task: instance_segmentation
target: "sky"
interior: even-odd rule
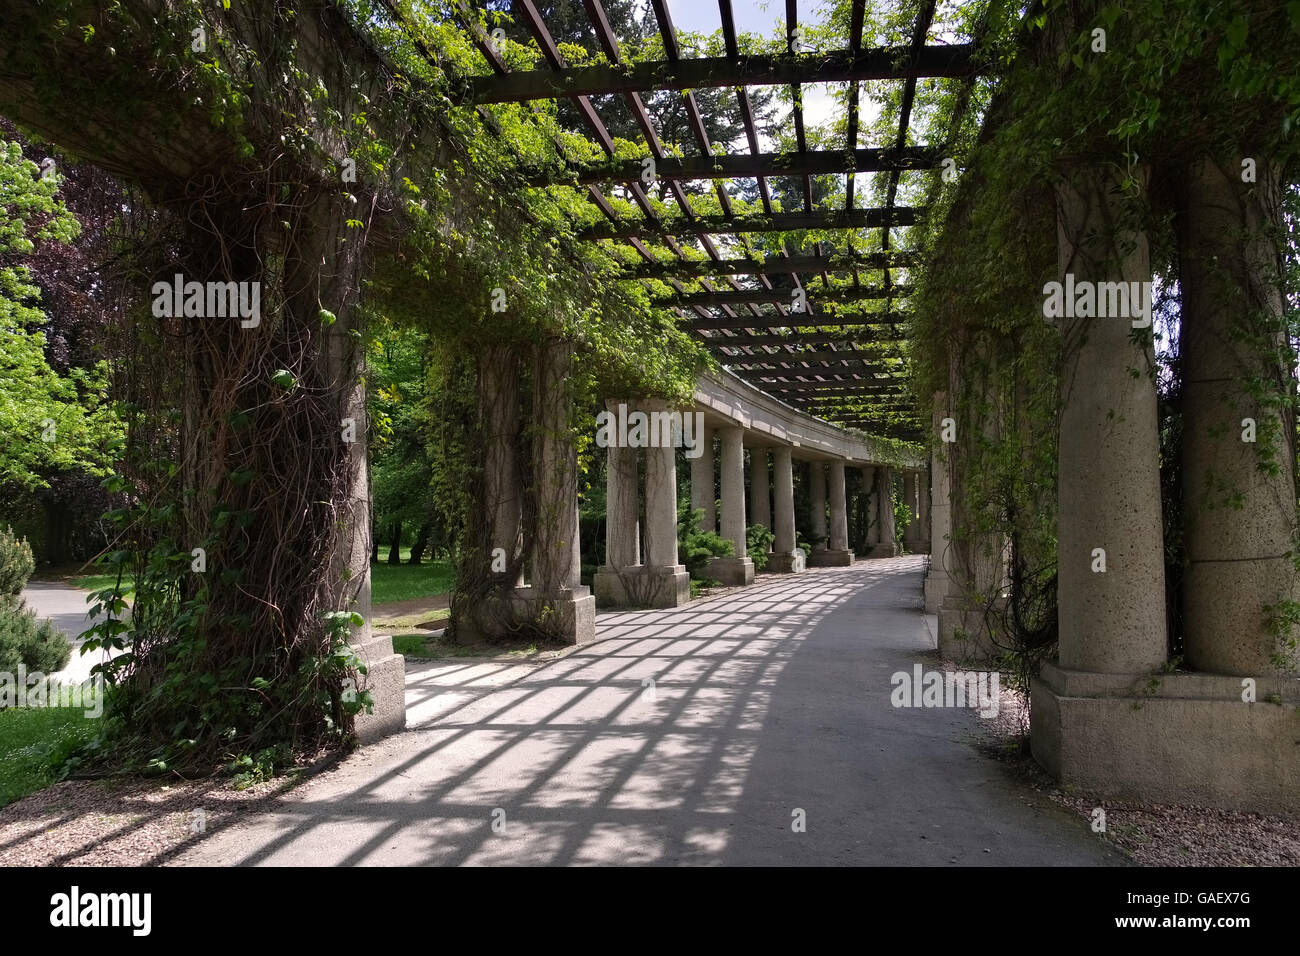
[[[771,36],[779,24],[783,29],[785,21],[785,4],[776,0],[733,0],[733,13],[737,31]],[[680,30],[709,34],[721,29],[721,16],[717,0],[668,0],[669,10],[675,27]],[[832,116],[835,106],[823,83],[804,87],[802,94],[805,121],[810,124],[822,124]],[[799,6],[801,22],[820,22],[820,4],[814,0],[801,0]]]

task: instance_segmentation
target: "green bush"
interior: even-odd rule
[[[708,564],[712,557],[735,556],[734,543],[713,532],[699,531],[699,523],[703,515],[703,509],[691,509],[684,507],[679,510],[678,523],[679,555],[691,578],[702,581],[707,579]]]
[[[48,674],[63,668],[70,658],[71,647],[65,636],[48,620],[37,621],[35,613],[15,604],[0,605],[0,671],[15,673],[20,663],[30,672],[37,671]]]
[[[48,620],[38,621],[34,612],[23,608],[20,595],[35,567],[33,552],[26,540],[16,538],[11,529],[0,530],[0,671],[14,673],[22,663],[29,672],[38,671],[48,674],[65,666],[72,650],[65,636]]]
[[[16,604],[22,591],[35,568],[34,556],[31,548],[25,539],[16,538],[11,528],[0,529],[0,603],[6,602]]]
[[[769,549],[775,539],[774,533],[766,527],[760,524],[756,524],[747,526],[747,553],[753,562],[755,571],[762,571],[767,568],[769,557]]]

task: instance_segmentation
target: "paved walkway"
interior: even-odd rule
[[[58,581],[31,580],[21,594],[28,608],[34,610],[39,618],[49,618],[68,638],[73,648],[67,667],[51,675],[64,683],[80,683],[90,678],[90,668],[105,659],[102,653],[80,654],[80,648],[85,642],[78,636],[103,617],[93,619],[89,616],[87,599],[91,592]]]
[[[895,864],[948,865],[1111,864],[1122,862],[1077,819],[1016,782],[969,743],[980,719],[968,710],[896,709],[890,705],[891,673],[909,669],[935,643],[919,600],[923,558],[905,557],[776,578],[684,609],[601,614],[597,642],[545,665],[439,662],[408,667],[409,730],[366,749],[284,797],[269,811],[211,836],[178,859],[182,864]],[[806,816],[806,832],[793,832],[794,813]]]

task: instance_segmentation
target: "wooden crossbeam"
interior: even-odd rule
[[[905,341],[907,337],[902,335],[874,336],[868,339],[859,338],[847,339],[842,335],[836,336],[825,333],[811,333],[803,334],[787,333],[785,334],[742,334],[704,338],[700,340],[711,345],[722,345],[734,347],[745,346],[773,346],[790,345],[845,346]]]
[[[905,148],[838,150],[820,150],[801,153],[766,153],[655,158],[656,178],[668,180],[709,180],[777,176],[811,175],[900,170],[937,169],[942,160],[942,149],[934,146],[914,146]],[[562,184],[591,184],[640,181],[644,169],[642,160],[613,160],[561,170],[534,170],[524,174],[524,182],[531,186]]]
[[[624,66],[598,65],[555,70],[536,70],[472,77],[468,85],[468,99],[473,105],[657,90],[687,90],[705,88],[940,77],[964,77],[976,71],[973,43],[914,47],[910,45],[794,56],[763,54],[656,61]]]
[[[658,306],[676,306],[685,307],[697,305],[716,308],[726,305],[765,304],[791,304],[793,290],[729,290],[715,293],[693,293],[655,299],[654,304]],[[807,302],[814,307],[820,302],[849,302],[907,296],[910,292],[909,287],[897,286],[890,289],[872,288],[819,290],[808,294]],[[799,313],[791,311],[790,320],[796,322],[800,321]],[[810,316],[805,316],[810,323],[815,320]]]
[[[765,260],[737,259],[716,261],[706,260],[660,263],[640,263],[627,269],[620,277],[624,279],[666,278],[671,277],[682,279],[721,275],[777,275],[794,271],[811,272],[839,272],[857,268],[872,270],[903,267],[915,264],[916,257],[909,252],[896,251],[889,253],[861,253],[845,255],[806,255],[770,258]]]
[[[771,364],[775,363],[794,364],[792,363],[865,364],[880,368],[887,367],[879,363],[880,357],[869,353],[861,353],[849,351],[813,351],[802,353],[759,353],[744,355],[725,356],[729,363],[739,365]]]
[[[647,235],[701,235],[750,232],[765,232],[822,229],[859,229],[914,225],[924,211],[909,207],[896,207],[891,210],[876,208],[847,211],[836,210],[739,216],[708,215],[691,218],[678,217],[647,222],[624,220],[614,223],[601,223],[578,230],[578,238],[585,240],[622,239]]]
[[[718,319],[712,318],[689,319],[688,328],[694,331],[706,331],[761,328],[809,327],[822,328],[867,327],[886,325],[891,327],[909,321],[909,313],[881,312],[848,316],[820,315],[809,317],[806,322],[794,321],[774,315],[756,318],[751,316]]]

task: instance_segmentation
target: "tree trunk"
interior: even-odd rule
[[[423,553],[427,546],[432,530],[432,522],[426,521],[420,525],[415,537],[407,563],[411,565],[420,565]]]
[[[389,550],[387,561],[388,565],[396,565],[400,564],[400,550],[403,522],[400,520],[395,520],[390,527],[390,535]]]

